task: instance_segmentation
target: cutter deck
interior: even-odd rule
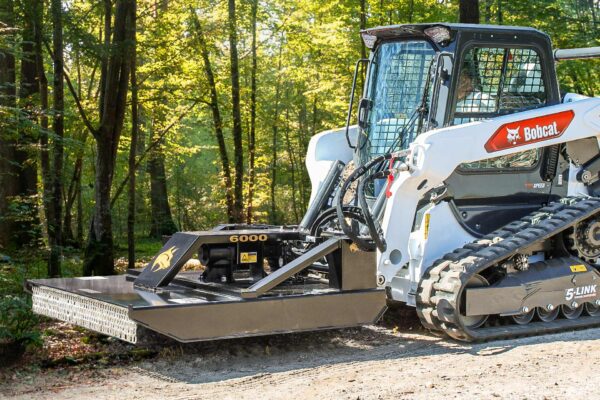
[[[133,343],[140,341],[142,331],[146,328],[182,342],[188,342],[292,332],[359,326],[376,322],[385,310],[385,292],[382,288],[358,286],[348,290],[333,287],[325,280],[308,276],[292,279],[287,275],[297,272],[298,266],[296,262],[296,268],[288,273],[283,268],[276,274],[268,275],[258,282],[239,280],[234,284],[203,282],[199,272],[177,272],[167,285],[152,289],[136,283],[145,270],[129,270],[127,274],[104,277],[89,277],[31,280],[27,285],[32,294],[34,312],[74,324]],[[285,279],[275,286],[261,292],[259,296],[246,296],[256,291],[251,289],[264,284],[272,285],[275,278]],[[336,251],[341,251],[337,241],[331,241],[328,246]],[[317,250],[312,258],[321,256]]]

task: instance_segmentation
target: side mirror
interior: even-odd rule
[[[373,105],[373,101],[367,98],[362,98],[359,103],[358,108],[358,126],[363,130],[367,128],[369,123],[368,120],[370,111]]]

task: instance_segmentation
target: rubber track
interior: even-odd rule
[[[459,316],[461,296],[466,284],[472,276],[492,266],[496,265],[539,242],[549,238],[600,212],[600,199],[587,197],[569,197],[548,205],[487,235],[483,238],[457,249],[436,261],[424,276],[419,286],[417,298],[417,311],[423,325],[427,328],[445,333],[451,337],[463,341],[477,341],[539,334],[600,325],[600,316],[583,316],[575,320],[560,319],[550,322],[534,322],[524,325],[485,326],[477,329],[469,329],[463,325]]]

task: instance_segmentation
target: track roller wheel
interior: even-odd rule
[[[587,302],[589,303],[585,303],[585,310],[588,315],[593,316],[600,316],[600,305],[596,305],[595,303]]]
[[[562,305],[561,307],[562,313],[566,319],[576,319],[580,317],[583,312],[584,308],[583,304],[576,307],[572,307],[567,305]]]
[[[460,314],[460,318],[463,325],[464,326],[469,329],[476,329],[482,326],[488,319],[488,315],[484,315],[468,316],[464,315],[464,310]],[[477,273],[470,278],[465,287],[465,288],[473,288],[480,287],[489,286],[489,282],[482,276]],[[464,298],[463,300],[462,304],[465,304]]]
[[[560,309],[558,307],[551,309],[553,310],[549,310],[546,308],[542,307],[538,307],[537,309],[536,307],[537,314],[540,320],[544,322],[552,322],[558,317]]]
[[[519,325],[523,325],[527,324],[532,321],[535,315],[535,309],[532,309],[531,311],[524,313],[516,315],[511,316],[512,320],[517,324]]]

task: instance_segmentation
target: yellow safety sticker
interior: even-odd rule
[[[430,214],[428,213],[429,214],[425,214],[424,221],[424,239],[428,239],[429,228],[430,220]]]
[[[240,253],[240,263],[256,263],[257,261],[257,252],[244,252]]]
[[[570,268],[573,273],[583,272],[587,272],[587,269],[585,265],[581,264],[577,265],[571,265]]]

